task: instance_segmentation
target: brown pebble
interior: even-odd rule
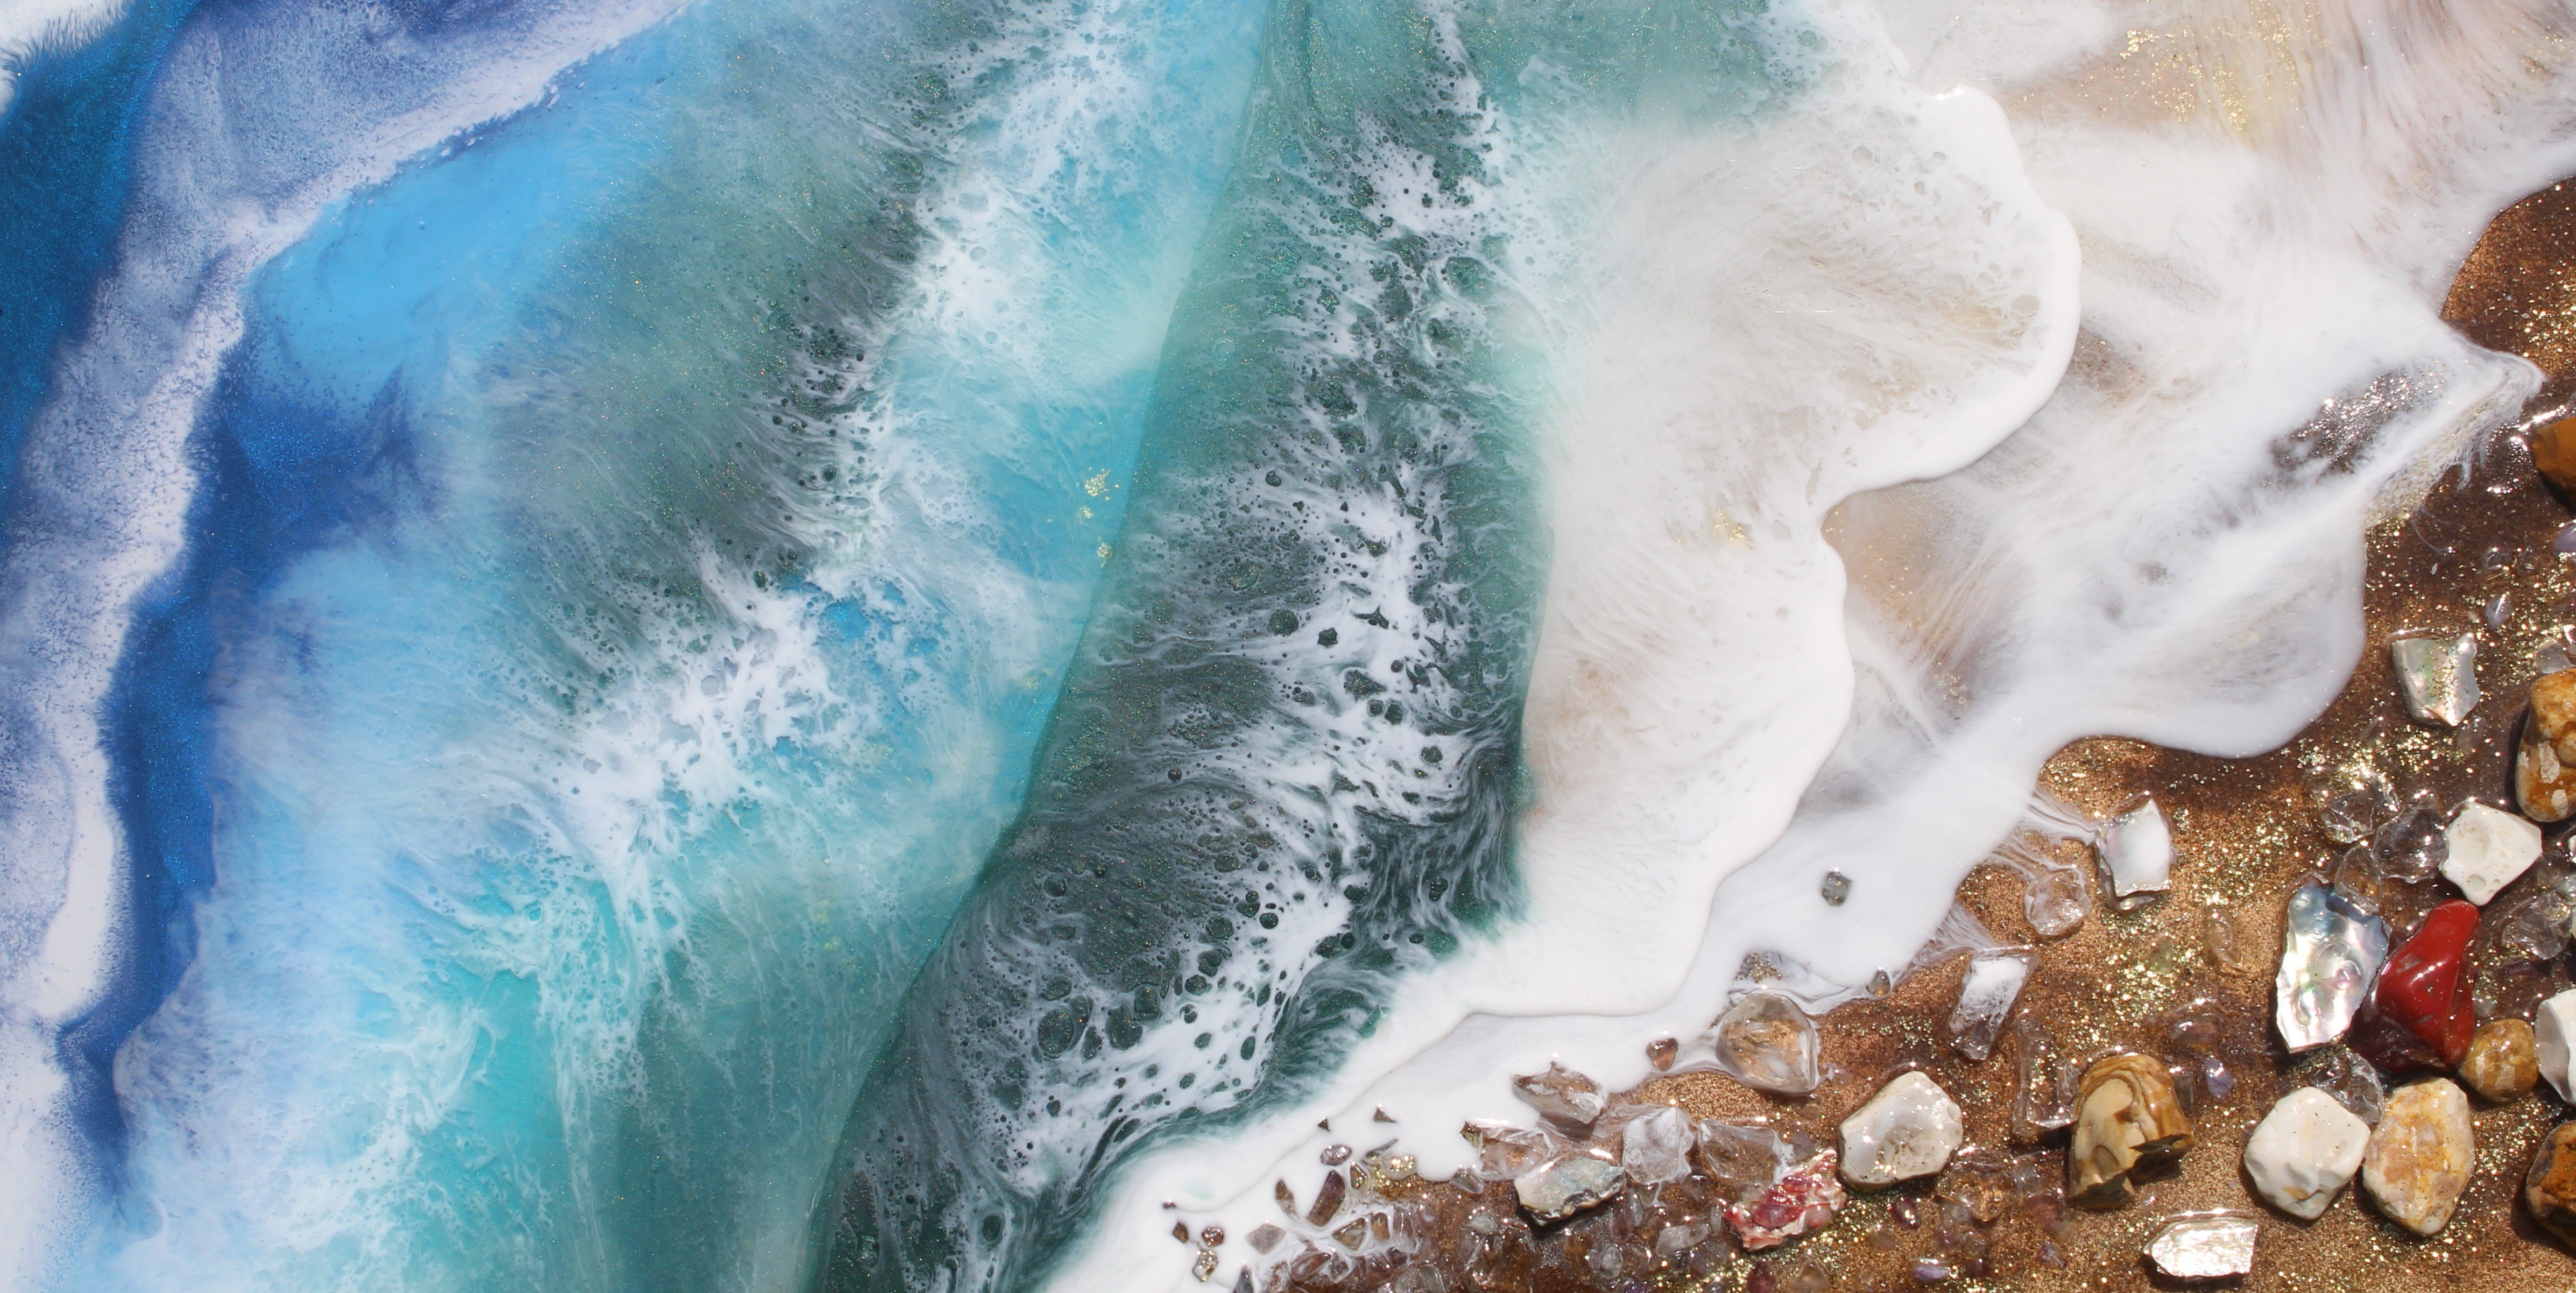
[[[2510,1101],[2529,1093],[2538,1080],[2534,1029],[2525,1021],[2512,1018],[2498,1018],[2480,1025],[2472,1038],[2468,1053],[2457,1070],[2465,1085],[2489,1101]]]
[[[1339,1171],[1327,1171],[1314,1202],[1307,1214],[1309,1224],[1319,1227],[1326,1225],[1339,1212],[1347,1191],[1347,1183]]]
[[[2576,416],[2547,423],[2532,434],[2530,444],[2535,466],[2544,477],[2564,491],[2576,494]]]
[[[2576,1244],[2576,1122],[2561,1123],[2545,1138],[2534,1155],[2525,1180],[2523,1198],[2533,1220],[2569,1244]]]
[[[2138,1193],[2132,1178],[2175,1162],[2196,1143],[2164,1064],[2137,1052],[2107,1056],[2087,1068],[2080,1083],[2069,1160],[2070,1198],[2080,1207],[2103,1210],[2123,1206]]]
[[[1678,1040],[1673,1038],[1661,1038],[1649,1043],[1646,1049],[1646,1053],[1653,1068],[1659,1071],[1669,1070],[1678,1052]]]
[[[2541,676],[2531,684],[2528,712],[2515,763],[2515,800],[2526,816],[2538,822],[2555,823],[2576,815],[2576,669]]]

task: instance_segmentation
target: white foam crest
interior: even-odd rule
[[[2011,119],[1960,130],[1981,146],[1939,146],[2013,199],[1995,214],[2045,227],[2043,198],[2068,216],[2084,249],[2081,336],[2058,287],[2019,339],[1915,292],[1853,317],[1852,335],[1922,355],[1914,328],[1958,338],[1971,380],[1922,382],[1916,435],[1800,437],[1877,400],[1841,357],[1720,298],[1708,313],[1743,323],[1705,351],[1626,333],[1646,361],[1615,371],[1638,401],[1709,388],[1703,372],[1748,353],[1776,371],[1785,417],[1634,419],[1591,442],[1628,449],[1588,496],[1579,457],[1562,460],[1549,630],[1531,700],[1529,749],[1542,786],[1524,835],[1535,890],[1530,921],[1458,968],[1421,977],[1331,1092],[1256,1129],[1223,1157],[1180,1145],[1138,1170],[1109,1219],[1121,1261],[1149,1254],[1165,1198],[1239,1228],[1259,1221],[1273,1174],[1310,1189],[1318,1114],[1340,1126],[1383,1106],[1432,1175],[1465,1163],[1462,1118],[1528,1121],[1503,1079],[1559,1059],[1616,1087],[1645,1077],[1644,1043],[1698,1032],[1722,1005],[1746,952],[1768,951],[1810,970],[1820,995],[1909,965],[1951,910],[1954,883],[2023,823],[2038,764],[2069,738],[2112,732],[2223,754],[2252,754],[2289,737],[2338,690],[2360,650],[2361,527],[2404,506],[2535,387],[2528,366],[2468,348],[2435,318],[2443,279],[2493,209],[2570,166],[2565,6],[2348,2],[2271,45],[2252,5],[2182,5],[2131,32],[2090,8],[2035,22],[2011,7],[1896,6],[1909,64],[1983,85]],[[1919,240],[1854,238],[1815,257],[1817,291],[1787,308],[1848,309],[1893,266],[1984,262],[1982,213],[1967,228],[1922,225]],[[1710,228],[1766,231],[1764,210],[1803,212],[1812,230],[1859,230],[1920,198],[1729,191],[1699,191]],[[1762,555],[1696,578],[1648,532],[1590,548],[1633,516],[1681,521],[1664,544]],[[1691,257],[1648,238],[1615,245],[1637,256],[1691,283]],[[1119,1287],[1103,1252],[1059,1281],[1063,1288]],[[1881,90],[1881,109],[1938,122],[1916,90]],[[1823,95],[1781,129],[1829,120],[1852,101]],[[1839,909],[1817,895],[1828,867],[1854,881]],[[1837,30],[1863,46],[1867,23],[1840,9]],[[2041,334],[2073,362],[2056,381]],[[2005,265],[2035,244],[1997,239]],[[1928,159],[1920,141],[1876,160]],[[1635,319],[1674,319],[1647,296]]]
[[[457,130],[529,104],[560,68],[650,22],[662,8],[642,2],[577,12],[541,11],[507,30],[472,29],[450,49],[423,43],[370,59],[356,76],[345,65],[268,79],[292,55],[329,64],[349,47],[373,48],[365,15],[276,13],[250,21],[313,26],[294,41],[207,20],[173,47],[156,87],[116,270],[98,290],[85,333],[68,343],[53,372],[53,395],[28,427],[0,590],[0,702],[8,709],[0,770],[10,789],[0,853],[12,860],[0,899],[0,1027],[41,1040],[97,1002],[118,973],[126,857],[108,797],[100,714],[136,602],[177,561],[196,478],[184,448],[201,403],[242,330],[241,289],[250,274],[307,229],[325,206]],[[14,1213],[0,1223],[0,1268],[31,1274],[59,1259],[79,1183],[36,1163],[8,1163],[0,1172],[60,1181],[62,1214]],[[34,1081],[7,1085],[3,1118],[11,1126],[59,1125],[58,1086]],[[268,84],[299,84],[309,92],[291,106],[265,91]],[[52,1153],[87,1154],[65,1130]]]
[[[946,144],[945,167],[913,213],[922,238],[901,306],[885,319],[847,317],[803,328],[805,347],[791,359],[789,396],[830,406],[817,416],[780,404],[798,431],[827,433],[783,498],[793,535],[822,556],[805,574],[836,597],[860,586],[877,566],[873,545],[908,521],[952,537],[912,553],[987,552],[1026,517],[996,514],[989,488],[956,469],[955,460],[982,451],[1048,479],[1074,469],[1097,501],[1117,487],[1103,463],[1056,464],[1020,424],[1033,408],[1097,405],[1111,384],[1151,366],[1187,266],[1186,212],[1169,212],[1142,234],[1103,218],[1144,197],[1145,156],[1184,150],[1154,122],[1161,80],[1185,43],[1161,13],[1133,0],[1055,0],[1005,14],[995,35],[933,61],[954,99],[975,105]],[[958,582],[990,611],[1033,593],[997,567]],[[1077,520],[1112,530],[1106,501],[1077,505]]]
[[[16,0],[0,9],[0,120],[4,120],[15,98],[17,80],[31,61],[44,55],[67,53],[91,43],[111,29],[123,14],[124,0]]]
[[[1169,1104],[1217,1114],[1241,1101],[1295,996],[1343,951],[1357,901],[1342,885],[1371,877],[1370,820],[1425,824],[1455,813],[1468,795],[1476,733],[1465,730],[1466,691],[1443,674],[1468,648],[1461,586],[1427,578],[1456,536],[1441,472],[1477,450],[1473,428],[1458,420],[1415,430],[1425,443],[1408,462],[1345,450],[1326,409],[1307,403],[1302,427],[1266,446],[1265,475],[1221,484],[1224,506],[1317,558],[1320,601],[1287,628],[1249,621],[1224,634],[1287,701],[1216,748],[1174,748],[1173,762],[1228,788],[1224,812],[1257,824],[1268,843],[1259,866],[1238,878],[1258,902],[1222,940],[1180,932],[1184,960],[1200,940],[1212,944],[1194,964],[1204,989],[1176,997],[1107,1063],[1041,1064],[1034,1085],[1051,1118],[1020,1127],[1024,1147],[1008,1166],[1022,1191],[1037,1195],[1095,1152],[1113,1116]],[[1482,309],[1435,285],[1444,257],[1480,254],[1487,240],[1526,216],[1471,176],[1441,187],[1425,153],[1381,134],[1339,159],[1302,165],[1281,210],[1315,255],[1293,315],[1272,320],[1274,344],[1312,373],[1403,344],[1355,305],[1383,275],[1409,276],[1417,317],[1479,335],[1491,326]],[[1423,90],[1452,110],[1456,145],[1488,159],[1509,153],[1509,123],[1479,105],[1482,91],[1463,63]],[[1041,1002],[1064,998],[1049,981],[1082,986],[1089,979],[1065,941],[1013,936],[994,965]],[[1378,236],[1351,233],[1325,209],[1357,197],[1365,214],[1424,238],[1428,270],[1396,265]],[[1184,552],[1237,541],[1244,524],[1168,518],[1159,541]],[[1424,964],[1429,954],[1408,946],[1397,955]]]

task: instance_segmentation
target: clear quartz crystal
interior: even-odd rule
[[[2089,883],[2082,867],[2072,865],[2041,865],[2025,870],[2025,917],[2041,938],[2057,938],[2072,932],[2084,922],[2089,904]]]
[[[1820,884],[1820,896],[1828,906],[1839,907],[1847,900],[1853,883],[1846,874],[1838,870],[1827,871]]]
[[[2170,1278],[2182,1280],[2216,1280],[2250,1273],[2260,1224],[2253,1218],[2230,1213],[2177,1217],[2156,1234],[2146,1246],[2146,1254],[2158,1271]]]
[[[1778,993],[1758,991],[1745,994],[1718,1019],[1712,1031],[1712,1050],[1720,1069],[1747,1085],[1773,1094],[1802,1095],[1814,1090],[1820,1079],[1820,1046],[1816,1025],[1793,999]]]
[[[2448,855],[2447,838],[2439,813],[2429,804],[2409,805],[2376,832],[2372,842],[2383,876],[2414,884],[2430,881]]]
[[[2074,1067],[2063,1059],[2049,1030],[2032,1014],[2023,1014],[2012,1025],[2018,1071],[2012,1118],[2014,1139],[2036,1144],[2046,1132],[2069,1126],[2073,1121]]]
[[[2169,1060],[2168,1069],[2187,1104],[2224,1100],[2237,1081],[2222,1052],[2224,1009],[2215,1001],[2203,998],[2190,1003],[2169,1015],[2162,1050]]]
[[[2159,806],[2150,796],[2112,819],[2102,829],[2094,844],[2112,896],[2120,899],[2167,890],[2174,850],[2170,828]]]
[[[2385,780],[2369,767],[2358,767],[2335,773],[2320,773],[2310,782],[2309,795],[2317,810],[2320,829],[2337,844],[2349,845],[2367,840],[2379,826],[2395,814],[2396,802]]]
[[[2379,917],[2363,912],[2313,878],[2299,885],[2287,907],[2282,958],[2276,979],[2276,1028],[2292,1053],[2316,1049],[2344,1036],[2388,956],[2388,928]]]
[[[2451,638],[2418,637],[2390,642],[2391,662],[2408,711],[2418,722],[2455,728],[2481,700],[2475,670],[2476,638],[2470,634]]]
[[[2368,915],[2378,915],[2383,894],[2383,883],[2377,854],[2369,844],[2357,844],[2345,851],[2334,867],[2332,889],[2356,910]]]
[[[1981,1060],[1987,1058],[2030,973],[2034,952],[2016,948],[1980,953],[1971,959],[1962,980],[1957,1001],[1946,1026],[1951,1046],[1968,1059]]]
[[[2386,1087],[2376,1067],[2343,1045],[2336,1045],[2305,1056],[2292,1067],[2292,1078],[2300,1084],[2320,1089],[2365,1122],[2376,1126],[2385,1111]]]
[[[2571,917],[2576,917],[2576,906],[2567,897],[2546,886],[2534,886],[2514,898],[2499,903],[2486,914],[2485,919],[2494,923],[2496,946],[2529,961],[2552,961],[2565,952],[2569,941]]]
[[[1710,1119],[1696,1123],[1694,1155],[1702,1172],[1712,1181],[1724,1201],[1745,1203],[1757,1198],[1785,1173],[1794,1160],[1795,1147],[1770,1127],[1757,1123]]]
[[[1690,1174],[1688,1155],[1694,1143],[1693,1124],[1688,1114],[1677,1108],[1661,1107],[1625,1122],[1621,1135],[1621,1165],[1632,1181],[1649,1186],[1682,1179]]]
[[[1564,1144],[1560,1138],[1542,1130],[1527,1129],[1489,1120],[1477,1120],[1468,1124],[1461,1132],[1479,1152],[1481,1169],[1489,1176],[1509,1178],[1530,1170],[1554,1154]]]

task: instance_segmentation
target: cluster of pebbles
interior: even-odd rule
[[[2576,906],[2576,588],[2576,421],[2545,420],[2439,486],[2420,512],[2371,534],[2370,654],[2337,704],[2292,746],[2254,760],[2217,760],[2113,740],[2069,746],[2044,773],[2035,824],[1960,886],[1967,926],[2030,931],[2018,944],[1988,938],[1817,1017],[1754,964],[1705,1036],[1647,1046],[1657,1078],[1621,1093],[1561,1067],[1511,1078],[1529,1117],[1461,1128],[1479,1162],[1445,1181],[1423,1180],[1400,1141],[1324,1150],[1324,1185],[1308,1199],[1278,1185],[1279,1218],[1245,1237],[1256,1261],[1220,1272],[1221,1233],[1176,1222],[1203,1279],[1238,1293],[1705,1290],[2177,1288],[2565,1289],[2575,1286],[2576,1140],[2570,1113],[2576,998],[2568,954]],[[2566,410],[2576,374],[2524,344],[2554,378],[2539,407]],[[2542,217],[2576,229],[2576,195],[2550,190]],[[1829,872],[1818,898],[1839,905],[1852,882]]]

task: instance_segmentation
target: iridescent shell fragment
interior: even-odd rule
[[[2390,642],[2391,662],[2407,709],[2418,722],[2457,727],[2481,699],[2475,671],[2476,639],[2466,634],[2456,638],[2411,638]]]
[[[2322,883],[2310,879],[2293,892],[2286,911],[2283,952],[2276,981],[2276,1026],[2288,1049],[2295,1054],[2326,1045],[2345,1035],[2389,954],[2385,921],[2364,912]]]

